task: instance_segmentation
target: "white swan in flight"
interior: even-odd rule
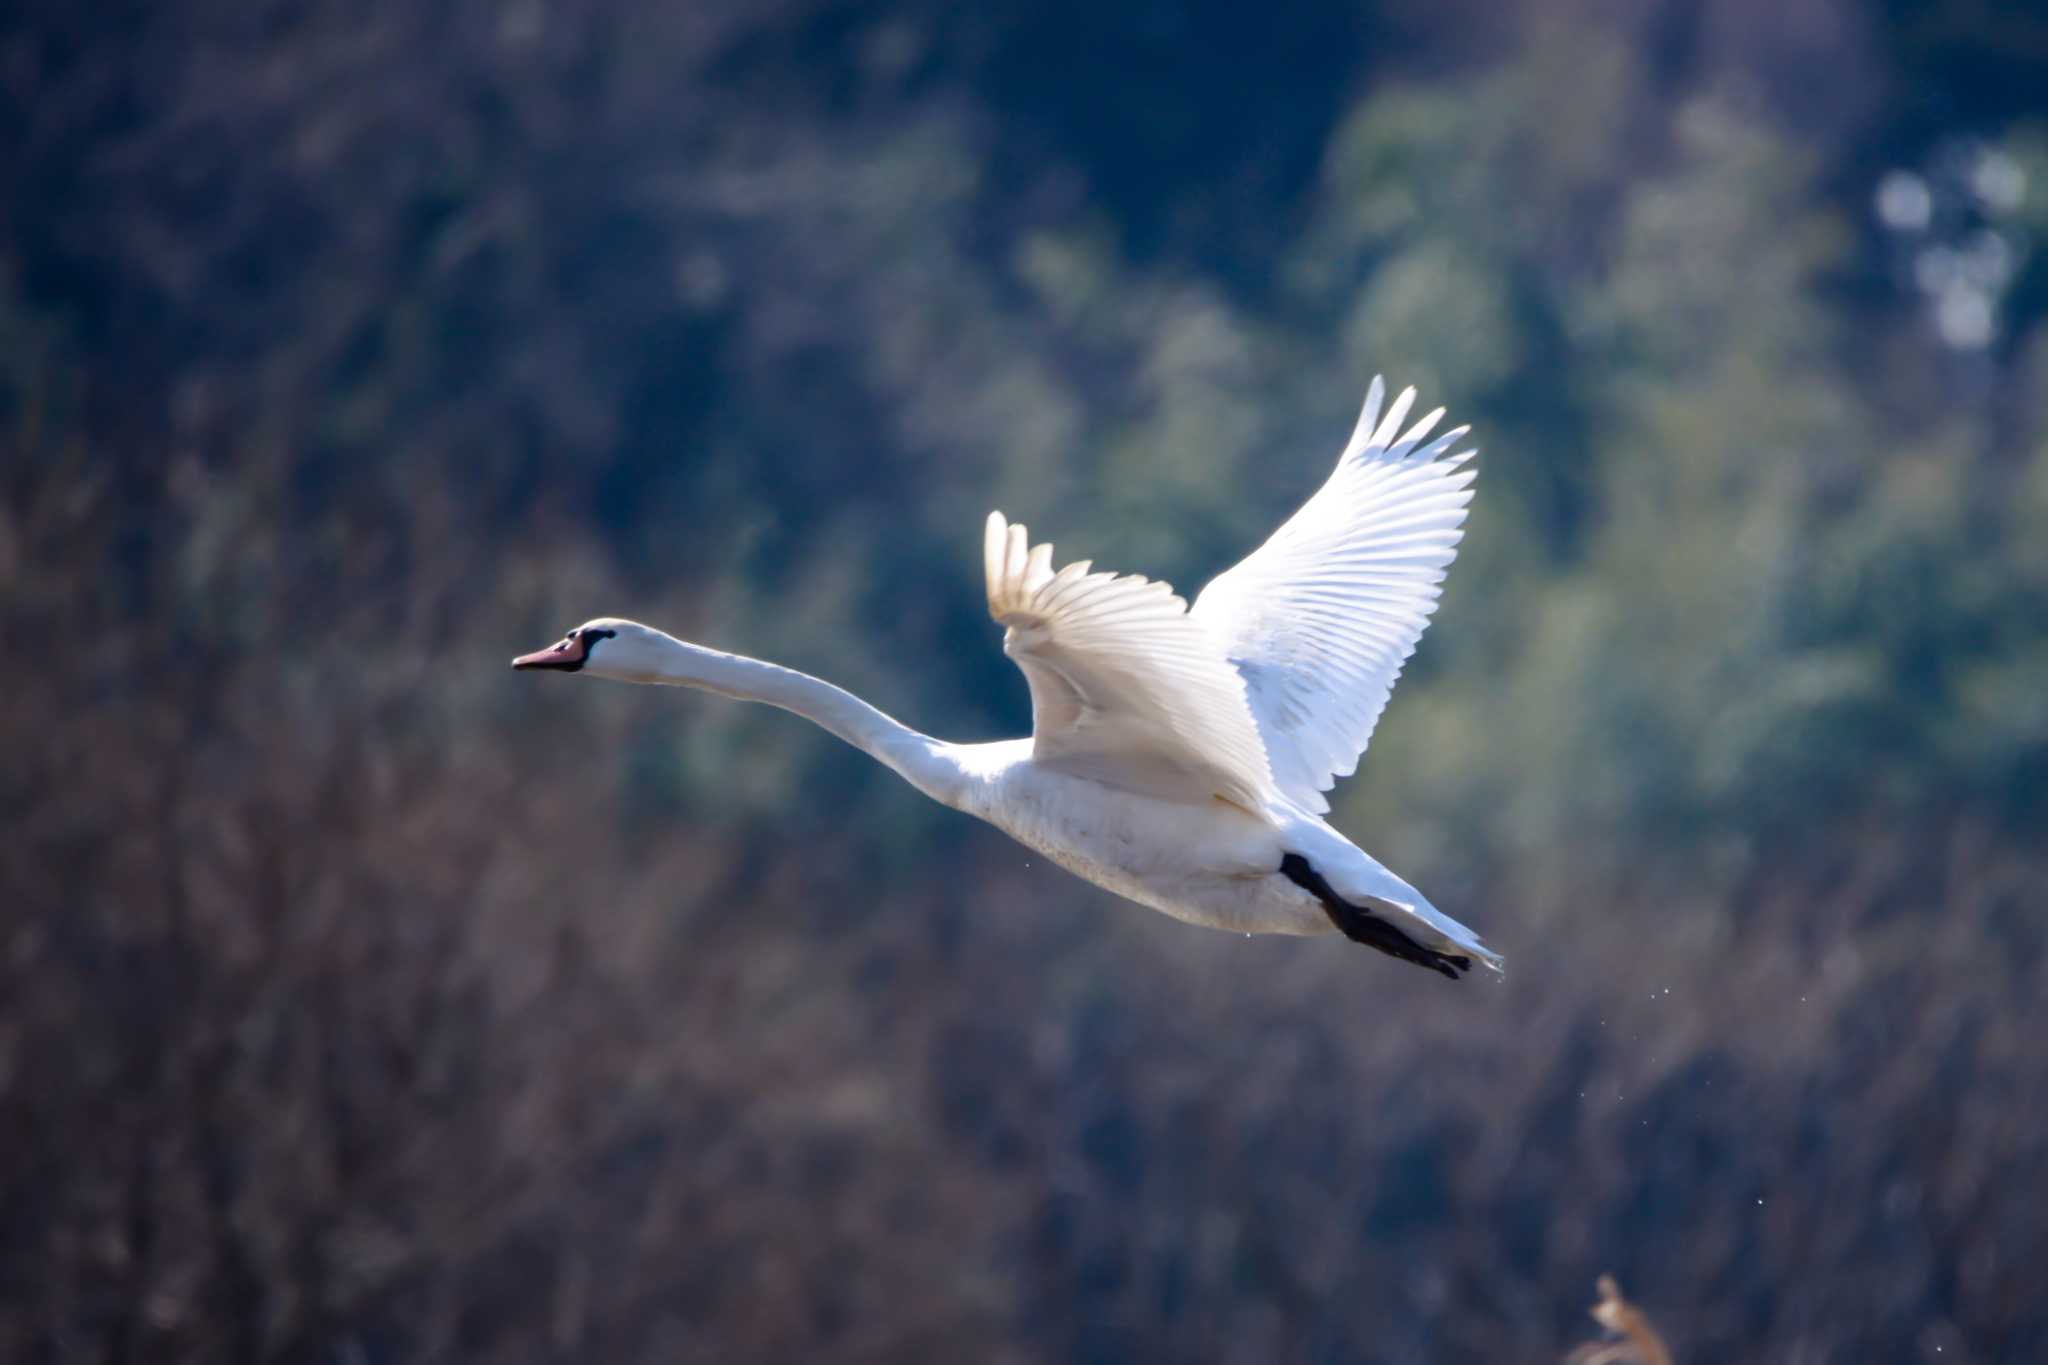
[[[577,672],[629,682],[683,685],[777,706],[805,717],[880,760],[935,800],[984,819],[1069,870],[1127,898],[1189,922],[1243,933],[1342,934],[1455,979],[1475,958],[1498,971],[1501,957],[1324,821],[1326,789],[1353,772],[1403,665],[1426,627],[1460,537],[1474,477],[1460,427],[1429,441],[1441,408],[1402,430],[1415,394],[1405,390],[1382,416],[1384,386],[1375,378],[1356,429],[1327,483],[1260,548],[1209,584],[1190,607],[1164,583],[1092,570],[1086,561],[1054,569],[1050,544],[1029,545],[1025,529],[991,513],[984,542],[988,605],[1029,685],[1034,719],[1030,739],[953,745],[914,731],[832,684],[764,661],[716,652],[634,622],[603,617],[571,630],[557,645],[513,660],[515,669]]]

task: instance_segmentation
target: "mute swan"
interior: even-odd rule
[[[1025,528],[990,514],[984,548],[988,606],[1029,685],[1034,718],[1031,738],[976,744],[948,744],[910,729],[838,687],[783,666],[696,646],[632,621],[600,617],[570,631],[557,645],[513,659],[514,669],[573,672],[637,683],[677,684],[774,705],[805,717],[886,764],[931,798],[985,820],[1069,870],[1120,895],[1188,922],[1234,931],[1306,935],[1337,930],[1357,941],[1456,979],[1475,957],[1498,972],[1502,958],[1327,823],[1324,791],[1353,771],[1403,665],[1429,622],[1471,498],[1470,450],[1450,453],[1469,428],[1460,427],[1423,444],[1444,414],[1440,408],[1401,430],[1416,395],[1405,390],[1382,416],[1384,385],[1375,378],[1353,435],[1328,482],[1259,549],[1206,586],[1191,608],[1164,583],[1094,571],[1083,561],[1054,570],[1050,544],[1029,545]]]

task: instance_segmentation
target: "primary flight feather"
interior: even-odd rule
[[[1354,771],[1399,675],[1428,623],[1462,532],[1474,476],[1462,426],[1431,439],[1441,408],[1402,429],[1415,400],[1410,388],[1384,409],[1384,385],[1374,379],[1352,438],[1325,484],[1256,551],[1208,584],[1190,607],[1163,582],[1093,570],[1087,561],[1054,568],[1052,549],[994,512],[985,525],[984,564],[989,609],[1032,692],[1033,732],[1028,740],[948,744],[908,728],[830,683],[763,661],[713,651],[630,621],[601,617],[571,631],[554,647],[515,658],[513,667],[690,686],[776,705],[804,716],[879,759],[936,800],[984,819],[1086,879],[1187,922],[1243,932],[1310,934],[1334,931],[1455,979],[1475,958],[1498,971],[1500,956],[1323,820],[1332,783]]]

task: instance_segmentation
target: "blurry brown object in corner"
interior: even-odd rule
[[[1590,1310],[1590,1314],[1614,1340],[1584,1344],[1574,1349],[1566,1359],[1568,1365],[1672,1365],[1672,1355],[1642,1310],[1624,1299],[1612,1275],[1601,1275],[1596,1283],[1600,1299]]]

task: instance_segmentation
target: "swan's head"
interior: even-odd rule
[[[512,661],[513,669],[585,672],[593,676],[629,681],[646,681],[659,676],[663,645],[668,639],[659,632],[634,622],[611,618],[599,618],[569,630],[559,642],[547,648],[516,657]]]

